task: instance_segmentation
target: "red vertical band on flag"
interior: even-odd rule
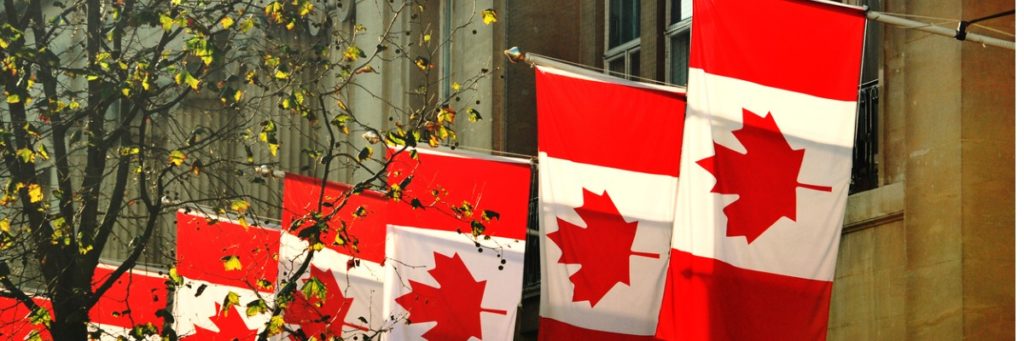
[[[164,277],[157,274],[136,270],[131,270],[121,275],[97,302],[89,312],[89,317],[92,322],[129,329],[137,325],[149,323],[153,324],[158,330],[162,329],[163,319],[157,316],[157,311],[165,308],[167,291]],[[93,277],[93,288],[95,289],[110,277],[116,267],[101,265],[95,270]]]
[[[536,83],[538,123],[538,149],[551,157],[583,163],[632,171],[677,177],[679,173],[680,151],[685,103],[685,95],[680,92],[671,92],[607,82],[564,76],[536,68]]]
[[[280,243],[280,230],[252,226],[245,228],[237,224],[227,222],[214,218],[209,218],[178,212],[177,217],[177,268],[180,275],[192,279],[241,288],[257,288],[262,291],[272,292],[277,277],[278,267],[277,255]],[[237,270],[229,261],[233,262],[230,257],[237,257],[241,267]],[[259,286],[260,280],[266,280],[271,286]]]
[[[473,157],[451,153],[439,153],[421,147],[415,160],[408,150],[397,155],[388,170],[388,185],[399,186],[411,176],[400,202],[389,200],[389,224],[470,233],[473,220],[484,225],[486,235],[524,240],[526,232],[531,174],[531,166],[526,162],[483,157]],[[497,213],[491,217],[488,212]],[[419,202],[415,206],[413,200]]]
[[[862,10],[801,0],[769,0],[747,1],[694,0],[694,7],[690,67],[703,70],[708,73],[744,80],[763,85],[826,98],[848,101],[857,100],[862,55],[861,50],[865,21]],[[797,45],[805,48],[794,49]]]
[[[664,297],[659,321],[672,323],[659,323],[656,336],[660,339],[671,340],[693,339],[706,340],[825,340],[832,283],[743,269],[715,259],[699,257],[686,252],[672,250]]]
[[[350,195],[343,207],[338,207],[353,187],[345,184],[328,181],[324,190],[323,207],[318,211],[316,206],[320,200],[321,179],[288,173],[285,178],[284,184],[282,219],[282,229],[298,237],[304,228],[312,227],[311,214],[319,212],[321,215],[334,214],[328,225],[328,230],[321,233],[321,240],[327,247],[344,254],[382,264],[385,260],[386,210],[388,206],[381,193],[368,190],[358,194]],[[342,225],[346,228],[348,240],[336,240]],[[294,226],[296,220],[304,220]]]

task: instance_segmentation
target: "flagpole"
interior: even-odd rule
[[[504,53],[512,63],[524,62],[533,66],[543,66],[591,78],[612,82],[629,82],[657,88],[668,91],[677,92],[681,91],[685,93],[686,87],[652,79],[610,71],[607,73],[600,71],[593,67],[588,65],[575,63],[534,53],[523,52],[519,48],[514,46],[504,51]],[[617,76],[609,73],[617,73]]]
[[[989,45],[1008,49],[1015,50],[1015,42],[975,33],[966,32],[966,27],[972,23],[1014,13],[1011,11],[983,18],[969,21],[959,20],[959,29],[948,28],[929,23],[912,20],[881,12],[870,10],[863,6],[856,6],[832,1],[822,0],[807,0],[807,1],[820,4],[864,11],[867,19],[883,23],[906,28],[915,29],[956,39],[961,41],[966,40],[976,42],[985,45]]]
[[[964,32],[962,39],[958,37],[959,31],[954,29],[939,26],[934,24],[916,21],[887,14],[875,11],[867,11],[866,15],[867,19],[902,27],[914,29],[954,38],[961,40],[967,40],[979,43],[1008,49],[1015,50],[1015,42],[991,37],[975,33]]]

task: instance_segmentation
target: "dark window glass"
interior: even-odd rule
[[[616,58],[618,59],[609,60],[608,64],[608,68],[611,72],[612,75],[620,76],[626,73],[625,62],[625,58]]]
[[[682,20],[681,9],[681,5],[680,0],[671,0],[670,3],[670,24],[679,22]]]
[[[627,73],[631,76],[637,76],[640,72],[640,50],[636,50],[629,52],[629,67]]]
[[[670,47],[670,83],[678,85],[687,85],[690,36],[690,31],[685,31],[672,36]]]
[[[638,37],[640,33],[640,22],[639,18],[640,10],[640,4],[639,0],[609,0],[609,48],[617,46],[630,41]]]

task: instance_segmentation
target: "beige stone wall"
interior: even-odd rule
[[[1012,339],[1014,335],[1014,139],[1014,52],[887,25],[884,29],[880,141],[880,188],[851,196],[838,260],[830,320],[831,340],[902,339],[953,340],[961,339],[984,340]],[[1014,8],[1013,1],[937,0],[899,0],[886,2],[886,11],[935,17],[972,19]],[[1013,32],[1013,17],[983,23]]]

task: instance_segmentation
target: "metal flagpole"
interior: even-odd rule
[[[927,32],[954,38],[962,41],[967,40],[983,44],[1015,50],[1015,42],[991,37],[975,33],[970,33],[966,32],[966,27],[970,24],[975,22],[1013,13],[1013,11],[1006,12],[976,20],[968,21],[959,20],[960,25],[958,29],[948,28],[929,23],[912,20],[877,11],[869,10],[864,6],[857,6],[845,4],[827,0],[806,0],[811,2],[834,6],[863,10],[868,20],[872,20],[887,24],[913,29],[921,30]]]
[[[543,66],[564,71],[591,78],[609,82],[621,82],[632,83],[673,92],[686,92],[686,87],[641,77],[627,75],[619,73],[622,77],[629,77],[630,79],[617,77],[614,75],[592,69],[587,65],[575,63],[533,53],[522,52],[518,47],[513,47],[503,51],[512,63],[524,62],[532,66]]]
[[[920,30],[932,33],[950,37],[960,40],[968,40],[983,44],[1015,50],[1015,42],[991,37],[975,33],[964,32],[962,38],[958,36],[959,31],[954,29],[943,27],[928,23],[920,22],[899,17],[874,11],[867,11],[866,14],[867,19],[903,27]]]

